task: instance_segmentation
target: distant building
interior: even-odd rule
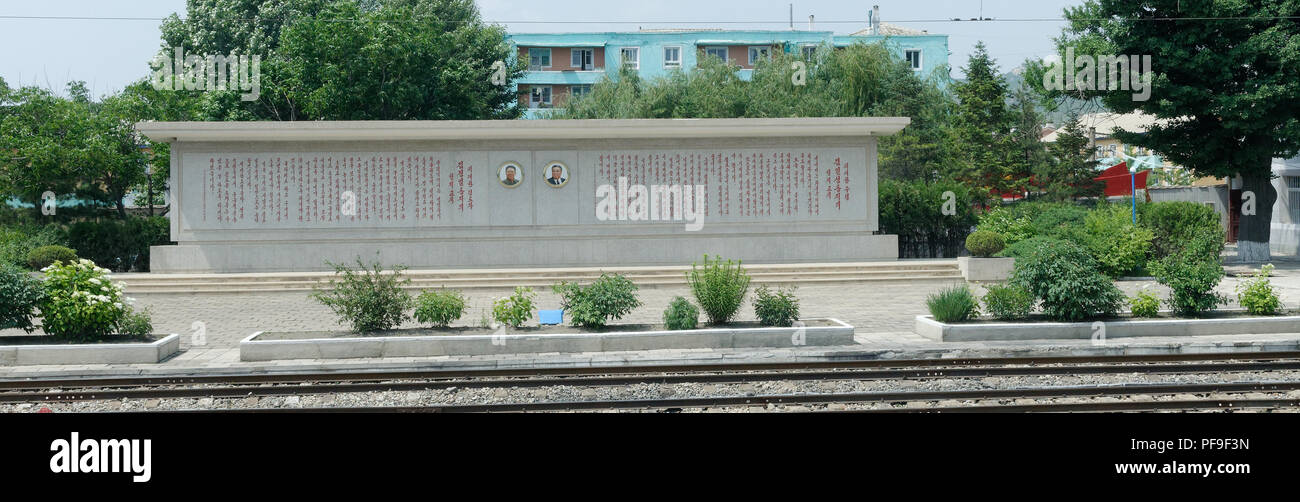
[[[1300,255],[1300,156],[1289,159],[1274,159],[1272,169],[1274,175],[1273,184],[1277,192],[1277,201],[1273,207],[1270,245],[1272,253],[1282,255]]]
[[[779,51],[791,54],[810,54],[821,46],[841,48],[860,42],[870,43],[883,41],[897,57],[908,62],[913,70],[925,76],[941,71],[942,81],[946,81],[949,55],[947,35],[936,35],[882,23],[876,10],[869,15],[867,28],[849,35],[836,35],[830,31],[794,30],[649,29],[632,32],[567,33],[515,33],[507,36],[519,58],[529,62],[529,71],[516,83],[521,107],[526,108],[525,118],[536,118],[548,109],[561,106],[571,96],[590,92],[592,86],[604,78],[617,78],[620,66],[627,66],[637,71],[642,78],[651,79],[679,71],[690,72],[703,57],[717,57],[740,67],[739,78],[749,80],[757,63]]]

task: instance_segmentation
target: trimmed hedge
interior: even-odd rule
[[[69,228],[68,235],[69,244],[81,257],[92,260],[99,266],[118,272],[128,272],[134,269],[148,272],[149,262],[149,246],[170,245],[169,236],[170,223],[166,217],[156,216],[154,217],[134,217],[123,220],[116,219],[73,223]]]
[[[66,262],[70,262],[74,261],[78,258],[75,251],[67,247],[54,245],[37,247],[28,253],[27,264],[32,270],[40,270],[50,265],[56,261]]]
[[[969,235],[966,240],[966,247],[974,256],[986,258],[1000,252],[1006,247],[1002,236],[998,233],[986,230],[977,230]]]

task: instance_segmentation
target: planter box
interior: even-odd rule
[[[153,342],[125,343],[20,345],[0,346],[0,366],[25,365],[61,365],[159,363],[180,351],[180,338],[178,334],[170,334]]]
[[[1155,319],[1076,322],[988,322],[948,324],[935,321],[931,315],[917,316],[914,331],[919,335],[936,341],[972,341],[1054,339],[1092,339],[1094,332],[1094,322],[1104,325],[1106,338],[1161,336],[1186,336],[1289,333],[1300,332],[1300,316],[1274,316],[1197,319]]]
[[[1015,258],[993,258],[957,257],[958,262],[963,278],[968,281],[1004,281],[1009,278],[1014,268]]]
[[[362,336],[340,338],[264,339],[265,332],[254,333],[240,342],[240,360],[245,361],[261,361],[291,359],[323,359],[511,354],[555,352],[587,352],[711,348],[736,348],[850,345],[854,343],[852,326],[835,319],[825,319],[828,325],[803,327],[717,328],[675,331],[631,331],[604,333],[518,334],[494,335]]]

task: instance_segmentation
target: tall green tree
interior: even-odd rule
[[[1201,176],[1230,177],[1241,176],[1243,193],[1254,194],[1255,213],[1241,215],[1238,236],[1238,255],[1244,262],[1268,261],[1272,211],[1277,195],[1271,183],[1271,158],[1296,156],[1300,147],[1300,39],[1300,0],[1226,0],[1222,1],[1148,0],[1141,2],[1118,0],[1086,0],[1082,5],[1064,10],[1069,21],[1057,43],[1062,53],[1072,47],[1076,55],[1151,55],[1153,78],[1149,100],[1136,100],[1132,90],[1079,91],[1082,97],[1100,97],[1109,109],[1122,113],[1140,111],[1164,120],[1143,133],[1115,132],[1115,136],[1126,143],[1150,148]]]
[[[497,119],[518,117],[517,97],[511,84],[525,73],[527,64],[514,56],[502,27],[484,24],[473,0],[189,0],[186,18],[172,17],[162,23],[164,53],[181,46],[186,53],[219,55],[248,54],[261,56],[261,93],[256,101],[242,101],[241,91],[204,91],[202,109],[206,118],[217,120]],[[504,78],[495,78],[497,61],[504,64]]]
[[[46,89],[35,87],[24,87],[8,94],[8,111],[0,120],[0,150],[10,154],[0,158],[0,191],[38,205],[43,194],[48,191],[62,198],[72,197],[117,208],[119,216],[126,217],[124,198],[133,188],[145,182],[145,154],[137,147],[134,120],[120,113],[114,105],[90,101],[84,82],[73,82],[68,85],[68,97],[61,97]]]
[[[1022,86],[1013,93],[1010,107],[1013,125],[1010,141],[1012,145],[1013,163],[1012,171],[1023,175],[1031,173],[1048,163],[1047,149],[1041,139],[1041,134],[1045,124],[1045,120],[1038,107],[1041,99],[1030,87]]]
[[[1028,187],[1029,175],[1024,161],[1016,157],[1016,138],[1012,133],[1017,119],[1007,105],[1008,97],[1007,86],[983,43],[978,42],[964,69],[966,80],[953,85],[957,103],[955,108],[954,125],[960,146],[953,175],[987,196],[1025,192]]]
[[[1047,147],[1047,159],[1036,167],[1034,171],[1037,185],[1043,189],[1043,198],[1056,201],[1067,201],[1079,197],[1092,197],[1100,195],[1103,185],[1094,179],[1096,175],[1096,162],[1092,158],[1091,142],[1076,117],[1071,117],[1068,122],[1057,131],[1057,139]]]
[[[756,66],[749,82],[738,78],[739,68],[716,58],[703,58],[691,72],[677,71],[648,82],[633,71],[622,70],[617,78],[601,81],[583,98],[569,100],[552,118],[734,118],[873,116],[909,116],[913,122],[899,134],[880,140],[880,169],[883,177],[914,180],[932,180],[945,171],[952,139],[948,126],[953,103],[937,80],[923,80],[883,44],[856,44],[843,49],[820,48],[814,58],[779,52]],[[802,85],[795,85],[795,63],[803,63]]]

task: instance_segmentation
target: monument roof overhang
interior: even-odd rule
[[[599,139],[645,138],[818,137],[858,137],[890,135],[900,131],[911,122],[909,117],[845,117],[839,118],[689,119],[505,120],[451,121],[331,121],[141,122],[134,127],[154,141],[172,142],[234,142],[321,141],[462,140],[532,140],[584,138]]]

